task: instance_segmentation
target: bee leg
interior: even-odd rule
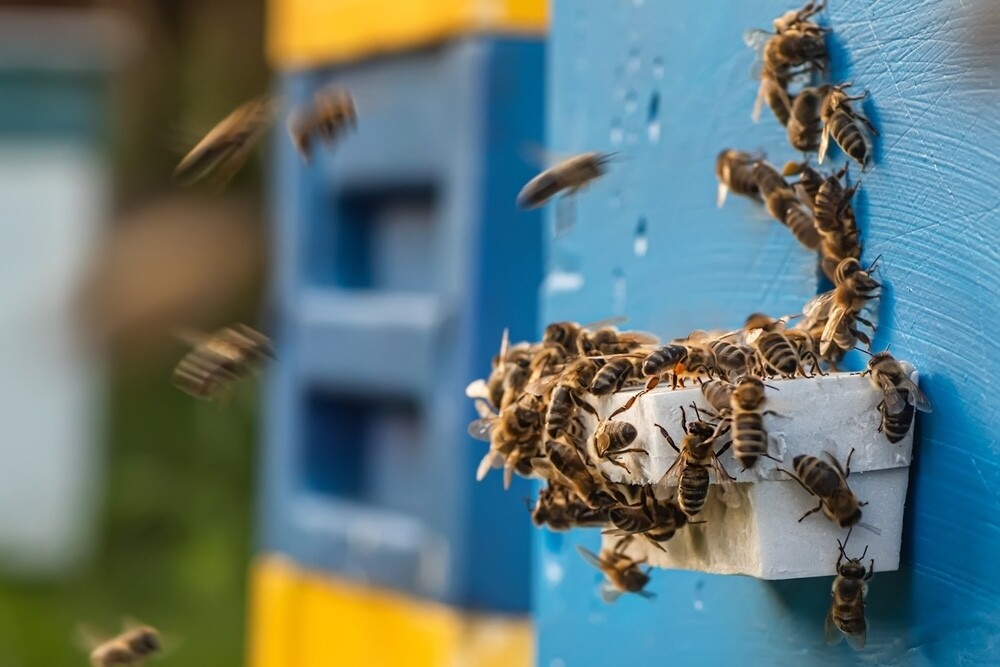
[[[811,495],[815,496],[815,493],[794,473],[783,468],[777,467],[776,469],[787,474],[799,484],[805,490]]]
[[[854,453],[855,453],[855,448],[852,448],[847,458],[845,465],[844,475],[845,479],[849,477],[850,473],[850,463]]]
[[[671,437],[664,427],[656,423],[653,424],[660,430],[662,436],[667,440],[669,445],[676,451],[680,454],[680,451]]]
[[[765,415],[769,415],[781,418],[788,418],[788,416],[771,410],[766,410],[768,411],[764,411],[760,414]]]
[[[599,415],[597,411],[590,403],[585,400],[581,399],[573,399],[577,406],[583,409],[592,415],[599,418]]]
[[[866,581],[871,579],[873,575],[874,561],[874,559],[871,559],[869,568],[867,573],[864,579]]]
[[[821,510],[823,506],[822,500],[815,508],[808,511],[798,519],[798,522],[802,522],[806,518],[811,515]]]

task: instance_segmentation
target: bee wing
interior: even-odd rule
[[[830,134],[829,128],[829,124],[824,124],[818,149],[818,155],[817,160],[818,164],[822,164],[828,151]]]
[[[862,650],[866,644],[867,628],[863,628],[861,632],[845,635],[848,644],[855,650]]]
[[[843,640],[844,636],[837,626],[833,618],[832,609],[832,605],[826,616],[824,628],[824,637],[827,645],[835,645],[839,643]]]
[[[770,38],[774,36],[773,33],[760,29],[749,29],[744,31],[742,37],[745,45],[757,51],[761,50]]]
[[[576,209],[575,190],[568,192],[559,198],[556,203],[554,236],[558,239],[566,236],[575,224],[576,216]]]
[[[627,316],[621,315],[623,316],[618,316],[610,317],[580,325],[581,329],[593,330],[610,326],[616,326],[624,323],[628,320]]]
[[[490,470],[503,466],[504,460],[502,456],[497,452],[490,450],[482,459],[477,469],[476,477],[477,481],[481,481],[486,477]]]
[[[504,328],[502,335],[501,342],[499,357],[501,366],[506,363],[506,357],[508,353],[509,347],[509,328]]]
[[[496,417],[497,413],[493,410],[488,402],[481,399],[476,399],[475,404],[477,412],[482,419],[488,419]]]
[[[722,208],[726,200],[729,188],[726,184],[720,181],[718,185],[717,194],[717,207]]]
[[[889,377],[879,373],[875,378],[883,393],[883,400],[886,411],[892,415],[897,415],[903,411],[906,405],[906,401],[900,396],[895,385]]]
[[[624,592],[607,583],[603,583],[599,590],[601,599],[606,603],[611,604],[616,602],[622,595]]]
[[[489,442],[491,438],[491,434],[493,426],[493,421],[489,419],[477,419],[470,423],[467,430],[469,435],[475,439],[480,441]]]
[[[597,554],[596,554],[582,546],[577,545],[577,549],[578,551],[586,562],[596,568],[603,571],[604,563]]]
[[[914,382],[910,378],[905,378],[901,384],[901,388],[907,389],[909,402],[919,410],[928,413],[932,412],[932,407],[928,399]]]
[[[836,333],[848,311],[844,307],[837,306],[831,314],[822,333],[820,340],[820,355],[826,355],[836,336]]]
[[[759,87],[751,115],[752,122],[759,123],[760,118],[764,103],[765,97],[765,82],[762,81]]]
[[[514,469],[514,465],[511,460],[507,460],[504,465],[504,470],[503,483],[504,491],[509,490],[513,477]]]
[[[78,649],[84,652],[89,653],[107,641],[109,639],[94,628],[85,624],[79,623],[76,627],[74,635],[74,643]]]

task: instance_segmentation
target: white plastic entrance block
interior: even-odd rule
[[[744,471],[728,450],[719,460],[736,480],[732,493],[724,497],[714,477],[707,504],[695,520],[705,522],[686,526],[660,550],[641,539],[633,540],[627,551],[633,556],[644,556],[652,566],[727,574],[744,574],[770,580],[833,575],[838,554],[837,539],[845,540],[847,532],[818,512],[799,522],[801,515],[818,505],[818,500],[777,467],[793,470],[792,460],[801,453],[825,458],[827,452],[843,465],[853,448],[848,485],[864,505],[862,522],[874,530],[855,525],[847,551],[855,557],[868,545],[866,560],[874,558],[876,571],[898,570],[903,514],[912,449],[912,428],[905,439],[893,445],[878,429],[881,419],[877,406],[882,396],[865,375],[837,372],[827,376],[789,380],[768,379],[766,409],[779,414],[765,416],[764,423],[771,439],[770,454],[782,463],[762,457],[752,470]],[[683,389],[658,388],[640,398],[630,410],[617,417],[634,425],[640,434],[633,445],[646,451],[648,455],[635,453],[620,458],[630,471],[603,461],[601,467],[613,481],[658,484],[658,496],[670,493],[662,478],[677,455],[653,424],[663,425],[679,446],[684,435],[680,422],[682,405],[691,421],[695,416],[689,404],[708,407],[698,387]],[[632,395],[624,391],[595,404],[604,418]],[[619,538],[604,538],[610,544]]]

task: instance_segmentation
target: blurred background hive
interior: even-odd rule
[[[273,163],[274,273],[272,309],[278,356],[268,380],[261,505],[262,551],[253,569],[251,665],[265,667],[347,664],[528,664],[531,659],[529,543],[532,528],[523,504],[510,499],[530,496],[531,486],[521,480],[505,495],[497,475],[477,484],[474,471],[483,452],[465,433],[474,415],[462,392],[469,380],[485,375],[506,326],[515,340],[534,336],[541,263],[539,216],[518,214],[513,205],[518,188],[537,169],[523,155],[542,143],[544,2],[301,2],[277,0],[271,4],[268,44],[286,114],[326,84],[344,85],[356,96],[359,130],[306,165],[283,134],[275,137]]]

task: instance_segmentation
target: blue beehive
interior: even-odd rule
[[[998,582],[990,573],[999,553],[996,506],[998,412],[991,407],[998,357],[988,354],[992,325],[1000,320],[996,277],[1000,267],[992,226],[1000,181],[984,160],[1000,151],[1000,122],[995,105],[996,73],[987,63],[995,54],[986,4],[937,1],[871,3],[847,0],[831,4],[819,19],[831,28],[831,78],[871,91],[862,108],[882,134],[875,144],[874,163],[864,175],[855,207],[864,238],[866,263],[880,254],[881,322],[874,349],[891,344],[894,353],[915,363],[935,411],[918,422],[915,467],[908,500],[901,571],[874,576],[868,600],[868,648],[859,659],[881,664],[996,663]],[[758,126],[749,121],[757,84],[748,74],[754,56],[741,39],[744,29],[770,27],[770,20],[797,4],[762,0],[744,3],[658,3],[637,1],[628,3],[555,3],[548,111],[551,147],[560,151],[609,150],[625,154],[612,173],[578,199],[575,230],[549,247],[548,272],[561,278],[543,295],[543,320],[593,320],[615,313],[629,316],[629,326],[669,338],[697,328],[737,328],[749,312],[794,313],[819,289],[814,255],[803,251],[789,233],[750,202],[732,197],[722,210],[715,209],[714,157],[721,148],[766,149],[773,164],[800,157],[788,147],[784,131],[767,113]],[[858,658],[845,646],[825,648],[822,623],[830,600],[830,577],[778,583],[677,571],[653,571],[654,602],[629,595],[608,607],[594,593],[601,575],[579,559],[574,543],[597,549],[594,531],[538,535],[535,606],[539,665],[637,664],[666,659],[682,664],[782,664],[805,652],[811,664],[851,664]]]
[[[514,195],[535,169],[522,158],[524,147],[542,142],[543,44],[535,39],[476,38],[358,63],[283,74],[279,82],[287,108],[308,101],[318,86],[345,85],[358,100],[358,133],[306,166],[284,135],[275,143],[276,264],[274,310],[279,362],[269,378],[263,497],[263,550],[285,554],[307,568],[468,608],[521,613],[529,608],[529,525],[524,505],[503,493],[498,476],[477,484],[474,471],[484,450],[466,435],[466,424],[475,417],[462,391],[468,382],[485,374],[506,326],[515,338],[530,338],[536,332],[537,286],[541,277],[540,217],[515,212]],[[531,487],[518,481],[512,497],[528,497]]]

